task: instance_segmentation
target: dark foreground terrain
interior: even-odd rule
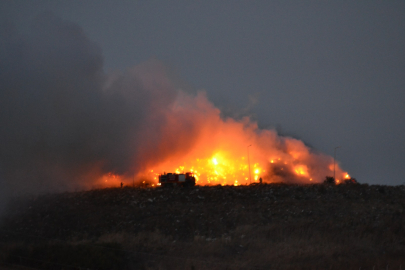
[[[47,195],[15,200],[11,203],[7,214],[2,217],[0,225],[0,265],[8,269],[317,269],[405,269],[405,187],[370,186],[366,185],[311,185],[305,186],[273,184],[267,185],[179,188],[116,188]]]

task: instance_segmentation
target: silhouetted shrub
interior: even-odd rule
[[[359,184],[355,178],[352,178],[344,180],[344,184],[350,184],[348,185],[355,184]]]
[[[327,176],[324,182],[324,184],[328,184],[335,185],[335,179],[333,177],[329,177]]]

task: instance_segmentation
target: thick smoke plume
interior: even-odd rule
[[[3,30],[0,42],[0,140],[2,144],[0,155],[0,188],[8,193],[86,188],[107,182],[106,175],[120,176],[120,181],[128,181],[135,175],[137,180],[146,178],[153,182],[155,176],[150,174],[151,169],[160,172],[179,168],[184,170],[203,167],[193,162],[207,162],[220,159],[214,181],[210,171],[200,174],[200,183],[234,183],[234,179],[223,180],[224,169],[238,170],[226,160],[237,159],[241,166],[246,166],[247,150],[250,151],[252,170],[260,167],[260,176],[266,181],[290,181],[297,182],[310,177],[319,181],[331,173],[332,158],[314,153],[299,140],[281,137],[271,130],[259,130],[256,124],[245,118],[240,121],[220,118],[220,111],[209,102],[203,93],[192,95],[179,90],[165,66],[154,60],[141,64],[123,73],[104,74],[101,49],[87,38],[82,29],[76,25],[59,19],[49,14],[38,16],[32,24],[29,34],[20,34],[9,29]],[[239,172],[245,178],[246,167]],[[239,176],[238,172],[232,172],[232,177]],[[343,172],[338,168],[339,177]],[[256,176],[252,171],[252,179]]]

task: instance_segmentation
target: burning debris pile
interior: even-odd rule
[[[146,255],[137,259],[146,264],[149,259],[146,254],[157,254],[163,264],[169,256],[176,256],[213,261],[243,261],[265,268],[271,264],[281,267],[288,262],[301,266],[317,264],[322,266],[339,265],[341,269],[348,265],[372,265],[381,261],[401,262],[405,249],[405,190],[403,186],[396,187],[357,185],[329,185],[323,184],[309,185],[264,184],[245,186],[208,186],[189,188],[118,188],[40,196],[11,204],[9,214],[3,218],[0,226],[1,248],[5,250],[15,243],[34,245],[41,243],[87,243],[118,242],[125,249],[141,253]],[[230,267],[234,269],[252,269],[248,266],[243,268]],[[288,242],[289,249],[282,248]],[[219,260],[218,253],[224,256]]]

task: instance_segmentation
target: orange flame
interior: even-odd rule
[[[329,175],[333,175],[333,159],[325,155],[313,153],[302,141],[287,137],[281,137],[273,130],[260,130],[257,125],[248,118],[238,121],[229,118],[224,121],[220,116],[220,112],[207,101],[205,97],[200,95],[192,99],[186,96],[187,102],[182,102],[180,107],[176,107],[181,113],[189,115],[198,123],[198,132],[193,144],[174,153],[165,161],[151,165],[150,169],[159,172],[194,172],[198,185],[235,185],[248,184],[252,182],[258,182],[260,177],[265,182],[293,182],[304,183],[321,182]],[[342,178],[347,174],[336,165],[336,175]]]
[[[158,182],[156,178],[158,174],[172,172],[178,173],[193,172],[199,185],[242,185],[257,182],[261,178],[264,183],[281,182],[306,183],[323,182],[326,176],[333,175],[333,158],[324,154],[315,153],[301,141],[293,138],[279,136],[276,131],[258,128],[257,124],[246,117],[239,121],[229,118],[225,119],[221,118],[219,110],[212,105],[202,93],[194,97],[181,92],[177,100],[167,113],[165,120],[167,124],[158,130],[162,135],[162,140],[152,147],[146,148],[139,155],[138,161],[142,163],[143,170],[138,171],[136,179],[146,179],[154,184]],[[350,177],[336,164],[335,168],[337,178],[342,179]]]

